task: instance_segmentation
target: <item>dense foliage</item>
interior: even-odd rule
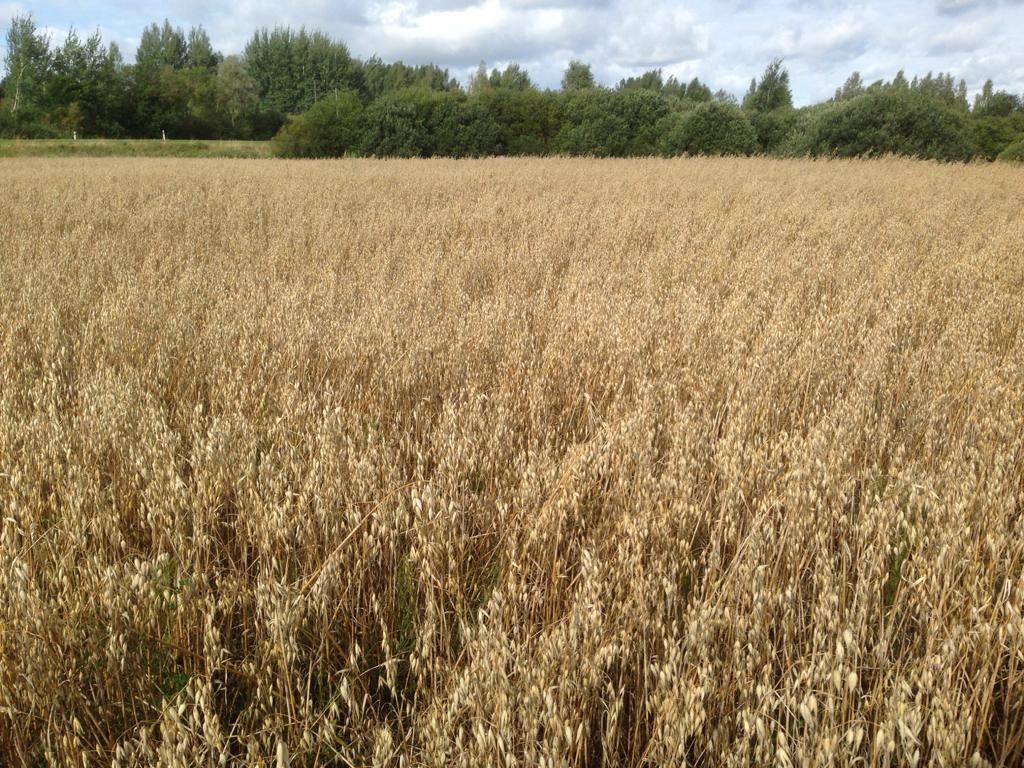
[[[841,101],[822,111],[817,120],[812,121],[805,134],[810,154],[847,157],[877,154],[901,154],[933,159],[966,160],[973,154],[966,114],[918,92],[901,93],[891,89],[862,94],[848,101]]]
[[[757,146],[757,133],[747,116],[737,107],[727,103],[711,102],[684,113],[676,113],[662,124],[661,142],[659,146],[663,154],[700,154],[723,155],[751,154]]]
[[[53,46],[30,16],[18,16],[7,33],[6,75],[0,85],[0,137],[271,138],[277,155],[295,157],[356,155],[410,157],[568,154],[600,157],[693,154],[851,156],[895,154],[945,160],[1013,158],[1024,135],[1024,99],[986,84],[970,106],[965,83],[943,73],[908,80],[900,71],[892,81],[867,84],[854,72],[828,102],[798,109],[793,106],[789,74],[779,58],[770,62],[760,78],[753,79],[742,102],[695,79],[685,84],[655,69],[620,81],[613,89],[600,86],[589,64],[575,60],[568,63],[559,90],[539,90],[519,64],[488,70],[483,61],[464,89],[443,67],[355,59],[344,44],[320,32],[280,27],[255,31],[240,56],[216,52],[202,26],[185,31],[166,22],[143,29],[134,64],[126,63],[116,45],[105,45],[98,32],[83,41],[73,30],[61,46]]]
[[[1024,136],[1005,148],[997,157],[1003,160],[1024,161]]]

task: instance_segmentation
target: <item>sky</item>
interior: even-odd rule
[[[216,49],[226,54],[241,52],[256,28],[282,26],[316,28],[346,43],[354,56],[439,64],[465,84],[481,61],[500,68],[513,61],[525,67],[538,86],[557,88],[568,60],[577,59],[590,64],[599,83],[613,86],[619,79],[657,68],[686,82],[696,76],[714,89],[725,89],[739,97],[773,58],[783,57],[797,106],[829,98],[854,70],[867,82],[892,78],[901,68],[910,76],[942,71],[964,79],[973,94],[990,77],[997,88],[1024,94],[1024,0],[864,0],[858,3],[835,0],[407,0],[313,0],[283,4],[276,0],[174,0],[156,4],[102,0],[27,3],[0,1],[0,24],[5,32],[14,16],[30,13],[57,46],[72,27],[84,36],[99,30],[106,42],[117,42],[126,60],[131,62],[144,26],[167,18],[176,27],[204,26]],[[0,39],[0,60],[6,51]]]

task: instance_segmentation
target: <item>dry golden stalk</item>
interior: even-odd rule
[[[615,766],[666,765],[1016,765],[1024,762],[1024,191],[1019,170],[1004,166],[746,159],[255,162],[4,160],[0,169],[0,764]]]

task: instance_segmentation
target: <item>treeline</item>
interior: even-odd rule
[[[145,28],[133,64],[126,63],[115,44],[105,45],[98,33],[83,39],[73,31],[60,46],[53,46],[29,16],[15,17],[7,34],[6,75],[0,85],[0,136],[48,137],[67,136],[210,138],[271,138],[276,154],[297,158],[351,155],[408,157],[570,154],[603,157],[696,154],[747,154],[849,156],[894,153],[941,160],[1024,158],[1024,98],[994,89],[990,80],[971,103],[964,83],[947,74],[865,83],[855,72],[827,102],[794,109],[788,73],[780,60],[772,61],[740,101],[695,79],[686,84],[655,69],[607,88],[599,85],[586,63],[570,61],[558,90],[539,90],[519,64],[489,71],[482,63],[465,88],[442,67],[353,58],[345,45],[320,32],[282,28],[257,30],[239,56],[216,52],[202,26],[185,31],[166,22]]]
[[[133,64],[126,63],[116,44],[105,45],[98,32],[84,39],[73,30],[62,44],[54,47],[29,16],[15,17],[7,34],[6,74],[0,86],[0,135],[47,138],[72,135],[121,138],[167,137],[198,139],[225,138],[270,138],[284,123],[287,115],[303,112],[330,89],[361,87],[364,66],[350,56],[346,47],[320,33],[282,29],[254,34],[242,55],[225,56],[213,49],[208,34],[200,25],[186,32],[167,23],[150,25],[143,31]]]
[[[538,90],[515,64],[503,71],[479,69],[467,90],[405,87],[368,100],[355,90],[338,91],[317,102],[305,113],[290,118],[273,140],[275,153],[291,157],[322,157],[347,155],[408,157],[566,154],[604,157],[696,154],[848,157],[891,153],[951,161],[998,157],[1024,159],[1024,112],[1020,97],[993,90],[991,80],[969,106],[965,84],[945,74],[908,80],[901,72],[892,80],[866,84],[854,73],[828,102],[795,110],[787,72],[777,59],[755,80],[741,102],[720,91],[716,93],[697,79],[685,85],[656,71],[622,81],[614,88],[598,88],[588,66],[572,61],[558,91]]]

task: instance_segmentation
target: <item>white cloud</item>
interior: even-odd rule
[[[936,4],[940,13],[956,14],[961,13],[983,4],[985,0],[939,0]]]
[[[827,98],[856,68],[866,77],[891,77],[901,68],[910,75],[942,70],[964,78],[973,89],[989,77],[1012,92],[1024,92],[1024,51],[1017,32],[1024,24],[1024,0],[935,0],[925,3],[902,0],[562,0],[310,0],[282,5],[278,0],[173,0],[162,6],[143,7],[127,0],[81,0],[73,5],[53,0],[32,6],[38,25],[53,28],[55,44],[71,24],[84,33],[101,27],[106,39],[118,42],[127,61],[132,61],[142,27],[167,16],[175,26],[205,25],[216,47],[227,53],[240,52],[257,27],[283,25],[320,29],[346,43],[355,55],[438,63],[464,79],[481,59],[496,67],[515,61],[525,66],[541,86],[557,87],[566,62],[572,57],[591,63],[598,77],[608,84],[655,66],[686,80],[696,76],[713,86],[740,94],[774,56],[784,56],[797,104]],[[27,11],[25,3],[0,2],[0,22],[6,30],[13,15]]]
[[[661,67],[701,58],[709,53],[712,43],[707,25],[700,23],[693,12],[654,0],[645,0],[641,2],[619,4],[612,9],[611,15],[622,20],[617,25],[614,18],[608,19],[611,32],[605,44],[596,46],[598,50],[609,55],[612,61],[627,67]]]
[[[986,40],[991,38],[993,31],[990,21],[986,19],[970,22],[961,22],[939,31],[928,40],[927,53],[932,56],[948,56],[955,53],[969,52],[983,48]]]

